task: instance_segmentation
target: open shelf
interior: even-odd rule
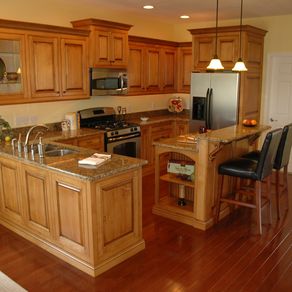
[[[180,179],[179,177],[176,177],[176,175],[167,173],[168,174],[165,174],[161,176],[160,177],[161,180],[173,183],[181,184],[192,188],[195,188],[195,186],[194,182]]]
[[[172,210],[175,212],[181,213],[182,214],[191,215],[193,212],[193,207],[194,203],[192,201],[186,200],[185,199],[186,205],[184,206],[180,206],[177,204],[178,198],[169,196],[164,196],[160,198],[158,204],[166,209]]]

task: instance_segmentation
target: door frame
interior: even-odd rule
[[[267,66],[264,91],[263,99],[264,103],[262,103],[263,108],[262,115],[262,123],[265,124],[270,124],[269,121],[269,114],[271,94],[272,74],[273,65],[272,64],[273,58],[278,57],[292,57],[292,52],[278,52],[276,53],[269,53],[267,56]]]

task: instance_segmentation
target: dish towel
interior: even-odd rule
[[[111,158],[111,154],[102,154],[96,153],[89,157],[78,161],[79,164],[84,165],[98,165],[102,163]]]

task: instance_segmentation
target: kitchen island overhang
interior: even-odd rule
[[[249,151],[254,148],[260,136],[265,132],[271,128],[265,125],[259,125],[255,127],[245,127],[241,125],[237,125],[216,130],[201,134],[192,133],[173,138],[166,139],[162,139],[153,143],[155,150],[155,203],[152,209],[154,214],[169,218],[192,226],[202,230],[206,230],[214,224],[215,207],[218,190],[218,175],[217,170],[219,164],[233,157],[239,156]],[[185,180],[167,172],[165,157],[182,161],[184,163],[191,162],[195,164],[193,180]],[[220,219],[229,214],[229,209],[227,205],[221,210]],[[232,188],[231,181],[224,186],[224,193],[229,193]],[[185,205],[178,205],[181,194],[184,194]],[[161,187],[168,183],[168,187]]]
[[[47,157],[41,158],[37,156],[32,160],[30,155],[20,155],[11,149],[11,145],[3,143],[0,147],[0,223],[6,227],[70,264],[92,276],[96,276],[107,270],[144,249],[145,245],[142,235],[142,166],[148,162],[143,160],[117,155],[112,155],[111,159],[96,167],[80,167],[77,161],[93,154],[92,150],[66,145],[66,148],[71,148],[79,151],[63,157]]]

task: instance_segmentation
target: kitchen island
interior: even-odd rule
[[[142,179],[141,168],[147,161],[113,154],[110,159],[97,166],[79,165],[78,161],[92,155],[95,151],[83,148],[55,143],[52,136],[49,141],[51,147],[66,149],[69,154],[62,156],[46,156],[42,159],[36,152],[33,156],[31,152],[24,154],[12,149],[11,144],[1,143],[0,148],[0,223],[15,232],[63,260],[92,276],[96,276],[135,254],[146,247],[142,235]]]
[[[153,143],[155,147],[155,203],[153,207],[153,213],[162,216],[190,225],[201,230],[205,230],[212,226],[215,213],[215,205],[217,194],[218,177],[217,170],[219,164],[233,157],[239,156],[254,148],[259,137],[271,127],[263,125],[253,127],[247,127],[239,125],[211,131],[203,134],[192,134],[182,135],[175,138],[163,139]],[[183,167],[194,165],[194,172],[192,175],[184,176],[170,172],[167,168],[167,161],[175,163]],[[224,193],[228,193],[232,187],[231,180],[224,185]],[[220,218],[225,216],[230,212],[226,205],[221,211]]]

